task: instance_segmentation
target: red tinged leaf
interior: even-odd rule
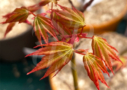
[[[30,74],[36,71],[43,69],[47,67],[49,67],[49,68],[45,74],[42,78],[42,79],[48,76],[52,73],[56,71],[59,72],[63,66],[64,66],[71,60],[73,53],[74,49],[73,51],[73,46],[70,44],[63,42],[51,42],[53,43],[45,44],[46,47],[40,49],[33,53],[28,55],[28,56],[33,55],[44,55],[46,56],[42,57],[42,59],[33,70],[28,73],[29,74]]]
[[[127,66],[127,57],[123,57],[125,56],[121,57],[120,56],[120,60],[124,63],[122,64],[121,62],[117,61],[113,61],[112,65],[114,66],[112,67],[116,67],[115,70],[116,72],[121,69],[122,69]]]
[[[57,39],[56,35],[53,29],[55,28],[53,26],[50,19],[45,17],[41,15],[37,15],[34,19],[34,27],[35,33],[40,43],[41,43],[41,38],[42,36],[44,40],[47,44],[48,42],[48,36],[47,32]]]
[[[5,39],[6,36],[12,29],[15,24],[15,22],[13,22],[9,24],[5,32],[4,37]]]
[[[29,12],[25,7],[20,7],[22,8],[16,8],[13,12],[8,14],[2,17],[6,18],[6,20],[7,21],[3,22],[3,24],[8,23],[15,22],[19,22],[20,23],[26,21],[26,20],[30,13]]]
[[[96,86],[98,90],[100,90],[99,85],[98,79],[99,80],[103,83],[108,87],[108,86],[103,76],[102,71],[108,74],[107,70],[106,69],[106,68],[102,62],[102,60],[98,58],[94,55],[90,53],[86,53],[88,54],[84,55],[83,59],[84,65],[85,68],[88,74],[88,75],[92,81],[93,81]]]
[[[71,35],[72,33],[73,32],[69,29],[65,27],[55,19],[59,19],[60,18],[56,15],[57,14],[53,12],[52,11],[51,16],[52,23],[56,31],[60,34],[61,34],[62,37],[64,37],[64,35]]]
[[[58,22],[54,20],[52,20],[52,23],[54,27],[58,34],[61,34],[62,37],[64,37],[64,35],[68,35],[72,33],[64,27],[63,26],[63,25]]]
[[[116,49],[108,44],[106,40],[100,37],[94,36],[92,42],[92,46],[94,55],[95,55],[103,60],[104,60],[105,64],[112,72],[113,74],[113,72],[111,61],[111,57],[113,59],[121,62],[121,61],[118,56],[117,57],[115,50],[116,52]]]
[[[60,17],[58,18],[53,18],[57,20],[56,21],[60,22],[63,26],[64,24],[64,27],[67,27],[73,29],[77,29],[81,27],[84,27],[85,25],[85,21],[83,13],[77,10],[73,7],[73,9],[72,9],[65,7],[59,5],[62,10],[54,9],[52,9],[53,13],[57,14],[56,15],[56,17]]]

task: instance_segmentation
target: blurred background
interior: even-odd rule
[[[25,55],[30,53],[36,50],[32,49],[32,48],[38,44],[38,42],[34,34],[33,29],[31,26],[23,23],[19,24],[16,24],[16,25],[11,32],[9,32],[6,38],[3,38],[6,29],[8,24],[4,25],[0,23],[0,90],[74,90],[73,85],[72,79],[71,72],[72,71],[67,68],[71,68],[69,64],[55,77],[52,79],[48,77],[40,81],[39,80],[44,74],[45,73],[47,69],[42,70],[29,75],[25,75],[31,70],[32,70],[41,59],[42,58],[37,56],[31,57],[29,57],[25,58]],[[84,32],[88,33],[91,36],[95,34],[103,37],[107,39],[107,41],[119,51],[119,55],[121,56],[127,57],[126,50],[127,52],[127,0],[72,0],[73,3],[76,8],[84,13],[86,22],[86,27],[84,27]],[[127,90],[127,67],[125,66],[124,68],[119,70],[114,77],[111,74],[111,78],[107,78],[107,76],[105,76],[106,80],[110,87],[110,89],[109,89],[101,84],[100,86],[101,90]],[[0,0],[0,22],[3,22],[5,20],[2,16],[12,11],[16,8],[18,8],[22,6],[26,6],[33,5],[37,3],[42,0]],[[81,57],[81,56],[76,55],[76,57],[78,68],[79,83],[81,90],[97,90],[90,79],[88,77],[86,73],[86,71],[82,70],[83,66],[80,61]],[[91,41],[82,39],[84,40],[79,41],[80,46],[79,44],[78,48],[90,49],[91,51]],[[59,0],[58,4],[71,8],[71,5],[68,0]],[[50,8],[50,4],[48,5],[43,7],[37,12],[35,13],[40,13],[45,11]],[[31,16],[28,18],[30,19],[33,17]],[[54,8],[56,8],[55,5]],[[80,72],[82,71],[83,73]]]

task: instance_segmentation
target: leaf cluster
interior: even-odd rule
[[[28,73],[29,74],[30,74],[36,71],[49,67],[47,71],[43,77],[40,79],[42,79],[50,75],[51,73],[56,72],[56,74],[71,60],[75,52],[76,53],[83,55],[83,59],[84,67],[86,70],[90,78],[95,84],[98,89],[99,90],[99,84],[98,79],[108,87],[107,83],[106,82],[102,73],[105,73],[109,75],[107,68],[113,72],[112,65],[111,61],[113,60],[118,61],[115,63],[118,64],[117,62],[122,62],[119,58],[116,53],[117,51],[115,48],[108,44],[108,42],[104,39],[100,37],[96,36],[91,37],[87,37],[87,34],[83,32],[83,28],[86,27],[84,14],[80,11],[73,7],[72,8],[72,9],[66,7],[60,6],[62,5],[57,4],[58,0],[43,0],[39,3],[28,7],[25,7],[17,8],[12,12],[3,16],[3,18],[7,18],[6,19],[2,24],[4,24],[9,23],[4,36],[6,36],[12,29],[16,22],[22,23],[26,23],[30,24],[34,27],[34,31],[41,45],[37,46],[41,48],[40,49],[26,56],[37,55],[44,55],[44,57],[42,57],[42,59],[33,70]],[[82,38],[87,38],[92,40],[92,45],[93,52],[91,53],[86,50],[83,49],[75,50],[74,45],[74,43],[79,41]],[[42,7],[50,3],[51,3],[52,5],[51,9],[50,9],[44,13],[38,14],[33,13]],[[49,34],[55,38],[57,42],[53,42],[49,43],[48,41],[49,35],[47,34]],[[29,15],[33,14],[33,22],[31,23],[27,20]],[[54,4],[60,7],[60,9],[53,9],[53,4]],[[44,40],[46,44],[42,44],[41,40],[43,39]],[[118,69],[119,68],[122,67],[122,64],[119,64]],[[60,38],[56,37],[60,35]]]

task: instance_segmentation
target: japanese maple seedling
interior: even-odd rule
[[[87,37],[87,34],[83,32],[84,27],[86,26],[85,22],[85,18],[83,13],[75,8],[76,7],[72,7],[72,9],[62,6],[58,4],[58,0],[41,0],[41,2],[35,5],[27,7],[16,8],[14,11],[2,17],[7,19],[1,24],[4,24],[9,23],[4,36],[6,36],[12,29],[16,22],[23,23],[27,23],[32,25],[34,29],[35,34],[38,39],[40,43],[39,47],[41,48],[36,51],[26,56],[37,55],[44,55],[41,60],[33,70],[26,74],[30,74],[36,71],[49,67],[47,71],[43,77],[41,79],[45,78],[46,77],[55,72],[56,72],[55,75],[69,62],[71,61],[74,55],[74,53],[77,53],[83,55],[83,60],[84,66],[91,80],[93,81],[97,88],[99,90],[99,80],[103,83],[108,87],[108,86],[104,78],[103,73],[105,73],[109,75],[109,73],[107,70],[107,68],[113,72],[111,61],[113,59],[118,62],[114,63],[118,65],[118,69],[121,67],[122,63],[120,64],[117,63],[122,61],[119,58],[116,53],[117,51],[115,48],[108,44],[108,42],[104,39],[100,37],[96,36],[91,37]],[[93,52],[88,52],[88,50],[80,49],[75,51],[75,47],[74,43],[79,41],[82,38],[87,38],[92,40],[92,45]],[[51,9],[50,9],[44,13],[38,14],[33,13],[42,7],[48,4],[51,3]],[[34,18],[33,23],[31,23],[27,20],[29,15],[30,15],[32,14]],[[54,42],[48,42],[49,34],[57,40]],[[60,8],[61,9],[53,9],[54,4]],[[41,43],[42,38],[44,40],[46,44]],[[75,90],[80,90],[77,88],[75,88]],[[60,38],[56,37],[60,35]],[[74,78],[76,78],[77,78],[75,74]]]

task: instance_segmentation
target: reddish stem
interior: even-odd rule
[[[74,5],[72,1],[70,0],[68,0],[72,7],[74,7]]]
[[[87,8],[91,5],[94,0],[90,0],[89,2],[84,5],[83,10],[81,10],[82,12],[86,11]]]
[[[33,12],[29,12],[34,16],[36,16]]]

